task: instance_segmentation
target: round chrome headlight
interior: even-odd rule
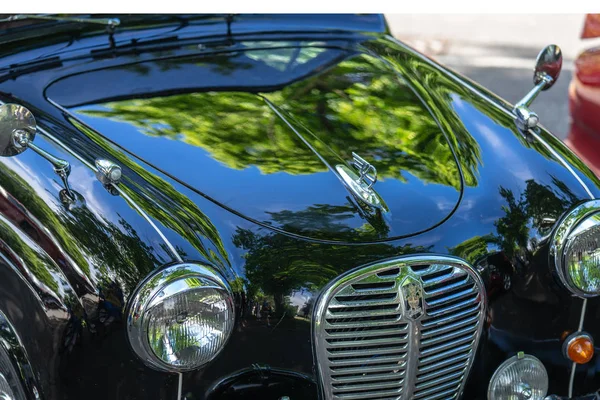
[[[576,295],[582,297],[591,297],[600,295],[600,201],[594,200],[585,203],[577,207],[564,218],[555,233],[551,253],[557,268],[558,275],[567,288]]]
[[[148,366],[161,371],[180,372],[196,369],[212,360],[223,348],[232,331],[235,319],[232,293],[226,282],[210,267],[196,264],[181,264],[167,268],[148,278],[136,289],[129,306],[128,319],[128,337],[134,351]]]
[[[503,362],[495,372],[490,381],[488,389],[488,400],[504,400],[517,399],[540,400],[545,398],[548,388],[548,376],[545,368],[539,359],[533,356],[520,353]]]

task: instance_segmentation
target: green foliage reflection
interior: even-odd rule
[[[527,180],[525,190],[517,195],[510,189],[500,186],[499,193],[504,203],[501,207],[503,215],[494,222],[496,233],[491,233],[487,235],[473,237],[454,247],[449,249],[450,253],[474,263],[481,257],[488,255],[491,248],[498,248],[511,260],[528,252],[529,244],[530,240],[535,240],[536,235],[531,231],[544,232],[549,228],[544,224],[544,219],[558,220],[563,213],[579,201],[577,196],[561,181],[552,176],[552,185],[544,185],[532,180]]]
[[[408,86],[399,80],[397,73],[374,58],[363,55],[343,61],[331,69],[267,95],[268,100],[293,116],[296,126],[307,138],[320,153],[333,161],[352,159],[351,152],[356,151],[367,158],[375,160],[380,178],[406,179],[405,171],[427,182],[460,188],[458,168],[447,141],[429,112]],[[264,173],[285,172],[292,174],[307,174],[326,170],[325,166],[274,112],[257,95],[238,92],[207,92],[110,102],[98,107],[82,107],[76,111],[82,114],[128,122],[146,134],[179,140],[204,149],[215,159],[230,168],[239,169],[256,166]]]
[[[347,270],[354,265],[362,265],[389,257],[407,254],[431,252],[431,247],[405,245],[400,247],[387,244],[371,244],[358,249],[354,246],[342,245],[332,245],[325,248],[323,244],[310,241],[301,241],[289,236],[280,234],[262,235],[246,229],[238,228],[233,237],[233,243],[245,251],[245,271],[249,298],[258,299],[266,296],[274,298],[275,316],[281,316],[288,309],[288,296],[292,290],[306,289],[310,291],[317,291],[334,278]],[[274,213],[272,217],[282,225],[284,230],[296,223],[295,218],[302,218],[321,225],[309,228],[317,232],[327,232],[345,230],[345,234],[349,241],[364,241],[369,238],[369,231],[353,230],[337,223],[335,213],[322,211],[328,206],[318,206],[301,212],[299,216],[290,212]]]

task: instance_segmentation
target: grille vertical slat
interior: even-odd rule
[[[321,381],[327,400],[378,399],[413,399],[428,400],[456,398],[460,395],[465,378],[471,366],[480,333],[485,304],[483,286],[479,277],[468,264],[455,258],[432,256],[408,257],[359,269],[332,283],[318,300],[315,325],[316,352]]]

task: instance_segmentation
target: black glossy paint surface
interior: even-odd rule
[[[149,370],[132,354],[126,339],[123,313],[130,293],[145,275],[176,259],[150,225],[122,196],[113,196],[100,185],[87,165],[102,156],[123,166],[122,191],[148,215],[186,261],[210,262],[230,283],[236,293],[237,325],[228,346],[207,368],[184,374],[183,391],[187,398],[255,398],[259,392],[294,398],[317,398],[310,332],[310,309],[321,288],[342,273],[365,264],[408,254],[428,253],[451,254],[467,260],[480,272],[487,288],[488,307],[481,341],[463,399],[485,399],[488,380],[501,362],[521,350],[539,357],[548,369],[551,393],[566,395],[571,364],[561,354],[562,337],[577,328],[582,303],[556,282],[548,255],[548,239],[553,227],[544,219],[557,219],[590,195],[544,144],[519,133],[505,104],[399,44],[382,37],[335,29],[326,33],[295,21],[305,32],[264,32],[260,17],[252,34],[252,22],[240,19],[247,36],[212,36],[204,48],[183,34],[178,40],[167,37],[174,28],[167,23],[138,31],[140,38],[165,38],[151,51],[113,48],[113,57],[67,57],[61,47],[61,65],[26,72],[17,68],[0,78],[0,100],[21,103],[33,110],[39,124],[77,155],[78,159],[42,135],[35,142],[72,163],[71,185],[85,201],[73,208],[59,202],[60,182],[47,163],[31,152],[0,161],[3,223],[0,308],[22,337],[44,398],[176,398],[177,377]],[[371,159],[384,179],[376,184],[392,210],[390,218],[360,214],[320,159],[294,132],[295,128],[327,163],[343,162],[353,150]],[[539,132],[558,153],[564,155],[595,196],[600,195],[597,179],[546,132]],[[576,371],[576,395],[597,390],[596,359]],[[72,54],[107,49],[101,34],[63,44]],[[279,68],[307,48],[331,54],[313,65]],[[591,299],[584,328],[594,336],[600,334],[593,317],[598,313],[598,300]],[[261,69],[252,86],[242,61]],[[121,86],[106,78],[116,73],[129,78]],[[275,116],[263,98],[273,103],[290,124]],[[191,24],[181,30],[201,35],[204,26]],[[42,55],[42,50],[23,50],[22,59]],[[115,35],[116,43],[127,44],[123,31]],[[210,71],[209,75],[188,74],[189,69]],[[247,57],[253,49],[261,54],[258,60]],[[34,314],[36,330],[26,330]],[[308,36],[320,45],[306,46]],[[48,99],[71,109],[61,110]]]
[[[346,242],[358,240],[354,232],[361,231],[360,241],[384,240],[425,231],[440,223],[452,213],[460,197],[462,182],[454,155],[439,126],[409,86],[381,60],[347,50],[308,47],[259,50],[190,59],[186,63],[174,61],[136,64],[136,68],[122,67],[67,77],[51,85],[46,93],[51,100],[63,106],[92,102],[92,94],[101,99],[131,97],[157,79],[169,87],[168,94],[180,86],[208,90],[186,94],[112,101],[70,109],[78,118],[119,145],[224,206],[256,222],[310,238]],[[335,165],[349,165],[354,152],[376,164],[378,180],[375,188],[390,210],[364,218],[369,211],[361,209],[337,176]],[[313,230],[302,216],[283,226],[280,214],[328,214],[337,221],[336,227],[315,226]],[[116,83],[86,93],[84,100],[79,89],[83,81]],[[262,88],[284,87],[264,93]],[[261,95],[247,92],[261,89]],[[309,73],[315,77],[301,79]]]

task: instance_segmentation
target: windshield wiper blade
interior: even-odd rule
[[[36,19],[47,20],[60,21],[73,22],[86,23],[99,24],[107,26],[112,29],[121,24],[119,18],[92,18],[70,17],[55,16],[51,15],[43,14],[17,14],[4,19],[0,20],[0,22],[5,22],[21,20],[28,19]]]

